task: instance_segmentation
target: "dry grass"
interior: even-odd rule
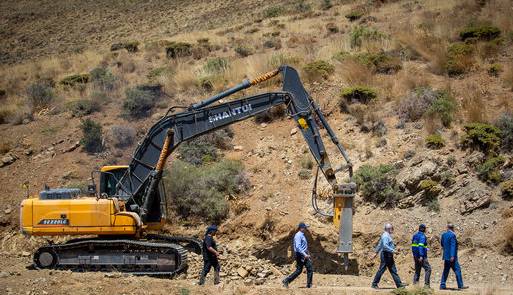
[[[351,59],[347,59],[335,66],[336,71],[335,72],[336,74],[341,76],[344,82],[350,86],[367,85],[373,85],[375,80],[374,75],[370,68],[356,61]]]
[[[502,79],[504,86],[508,88],[512,91],[513,91],[513,63],[511,63],[506,66]]]
[[[461,111],[463,116],[467,122],[488,122],[487,113],[487,105],[483,99],[483,97],[487,97],[487,92],[486,87],[482,86],[486,84],[470,82],[465,84],[464,93],[462,93],[463,98],[461,106]]]

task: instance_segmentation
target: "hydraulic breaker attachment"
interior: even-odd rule
[[[339,227],[339,240],[337,250],[338,253],[343,253],[344,257],[344,267],[347,272],[349,265],[349,253],[351,253],[353,249],[352,237],[353,227],[353,201],[356,190],[356,184],[351,182],[339,185],[337,193],[334,196],[334,212],[333,221],[334,225]]]

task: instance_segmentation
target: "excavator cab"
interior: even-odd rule
[[[119,181],[122,177],[128,168],[128,165],[120,165],[118,166],[103,166],[100,170],[100,176],[99,191],[100,195],[105,194],[108,196],[114,196],[116,193],[116,186]]]

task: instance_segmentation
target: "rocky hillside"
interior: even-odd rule
[[[90,172],[103,165],[127,163],[145,131],[173,105],[189,105],[243,80],[288,63],[299,70],[307,91],[316,100],[355,164],[355,180],[359,186],[354,219],[354,251],[350,270],[346,274],[335,252],[337,231],[328,220],[314,214],[310,198],[315,168],[303,139],[283,109],[277,109],[181,146],[171,157],[167,170],[169,209],[168,232],[201,236],[207,222],[221,223],[220,239],[226,250],[223,277],[231,282],[225,290],[228,294],[238,285],[263,285],[273,289],[291,265],[289,244],[294,227],[301,219],[311,224],[310,242],[320,283],[339,284],[340,274],[359,275],[357,281],[343,277],[354,286],[366,286],[378,263],[369,256],[385,221],[394,223],[400,252],[397,259],[400,275],[409,282],[412,272],[409,242],[419,223],[427,223],[435,282],[441,276],[439,237],[447,222],[456,223],[465,280],[482,292],[489,286],[492,293],[513,287],[513,165],[512,158],[513,136],[513,33],[512,6],[509,0],[417,1],[302,1],[155,1],[144,4],[126,1],[93,4],[73,1],[5,1],[0,4],[3,43],[0,47],[0,171],[2,202],[0,206],[0,267],[7,270],[1,276],[13,293],[31,291],[31,285],[12,282],[12,276],[30,277],[30,253],[45,240],[24,237],[17,233],[19,203],[28,194],[35,194],[45,185],[84,188],[90,181]],[[280,89],[278,80],[244,91],[244,95]],[[194,281],[199,261],[194,257],[190,272],[181,278],[180,287]],[[332,145],[327,149],[336,165],[344,162]],[[45,288],[50,288],[53,274],[41,273]],[[329,200],[328,184],[321,180],[321,195]],[[74,275],[67,278],[71,284],[82,278]],[[216,183],[215,192],[208,186]]]

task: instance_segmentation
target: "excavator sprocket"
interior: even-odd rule
[[[37,268],[56,269],[70,269],[74,271],[118,271],[138,275],[172,276],[181,272],[187,268],[187,250],[183,247],[177,244],[160,241],[146,240],[118,239],[108,239],[93,238],[89,239],[75,239],[62,244],[52,244],[45,246],[39,248],[34,255],[34,263]]]

